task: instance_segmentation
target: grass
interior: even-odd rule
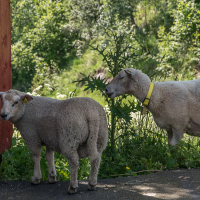
[[[58,99],[65,99],[73,96],[80,97],[90,97],[97,101],[103,106],[105,105],[104,99],[102,97],[99,91],[94,91],[93,93],[86,91],[84,91],[85,87],[80,87],[82,86],[77,84],[79,83],[75,83],[75,81],[80,80],[84,75],[89,76],[87,75],[95,76],[95,73],[96,75],[98,69],[101,69],[104,65],[101,60],[100,56],[94,51],[88,50],[84,55],[82,58],[73,60],[72,65],[72,66],[68,68],[52,74],[48,74],[44,73],[42,74],[36,75],[33,81],[33,84],[32,89],[33,93],[31,94],[36,95],[47,96]]]

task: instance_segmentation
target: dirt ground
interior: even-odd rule
[[[30,182],[24,181],[7,181],[9,182],[0,181],[0,200],[49,200],[53,199],[66,200],[124,200],[157,200],[162,199],[169,200],[167,199],[176,200],[200,200],[200,169],[179,169],[175,170],[170,170],[139,176],[118,178],[110,179],[98,180],[98,183],[96,191],[87,191],[87,181],[79,181],[79,186],[78,191],[75,195],[70,195],[66,192],[69,185],[69,181],[60,181],[55,184],[48,184],[48,182],[42,182],[36,186],[32,186]]]

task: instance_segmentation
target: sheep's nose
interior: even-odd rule
[[[109,87],[108,88],[107,86],[105,90],[106,94],[108,94],[110,90]]]
[[[105,92],[107,96],[108,94],[109,98],[114,92],[110,87],[106,87]]]
[[[4,119],[6,119],[7,115],[8,114],[1,114],[1,118]]]

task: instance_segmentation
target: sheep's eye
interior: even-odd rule
[[[124,77],[119,75],[119,79],[123,79]]]
[[[16,101],[13,105],[12,103],[12,107],[13,107],[18,104],[18,101]]]

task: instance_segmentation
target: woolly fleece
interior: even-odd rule
[[[52,183],[56,182],[56,172],[54,164],[54,151],[61,153],[68,159],[70,165],[71,179],[68,191],[70,193],[75,193],[78,186],[77,175],[79,164],[79,158],[84,158],[89,156],[91,161],[91,172],[88,185],[88,190],[93,190],[97,183],[97,176],[102,152],[105,148],[108,140],[108,135],[106,115],[102,106],[94,100],[90,98],[73,98],[65,100],[56,100],[51,98],[30,96],[24,93],[14,90],[10,90],[0,94],[3,103],[1,111],[1,116],[7,116],[4,120],[8,118],[20,132],[27,146],[33,155],[34,169],[34,174],[32,178],[32,184],[38,184],[41,178],[40,163],[40,156],[41,146],[46,146],[46,157],[49,168],[49,182]],[[24,102],[25,96],[29,100],[28,104]]]

